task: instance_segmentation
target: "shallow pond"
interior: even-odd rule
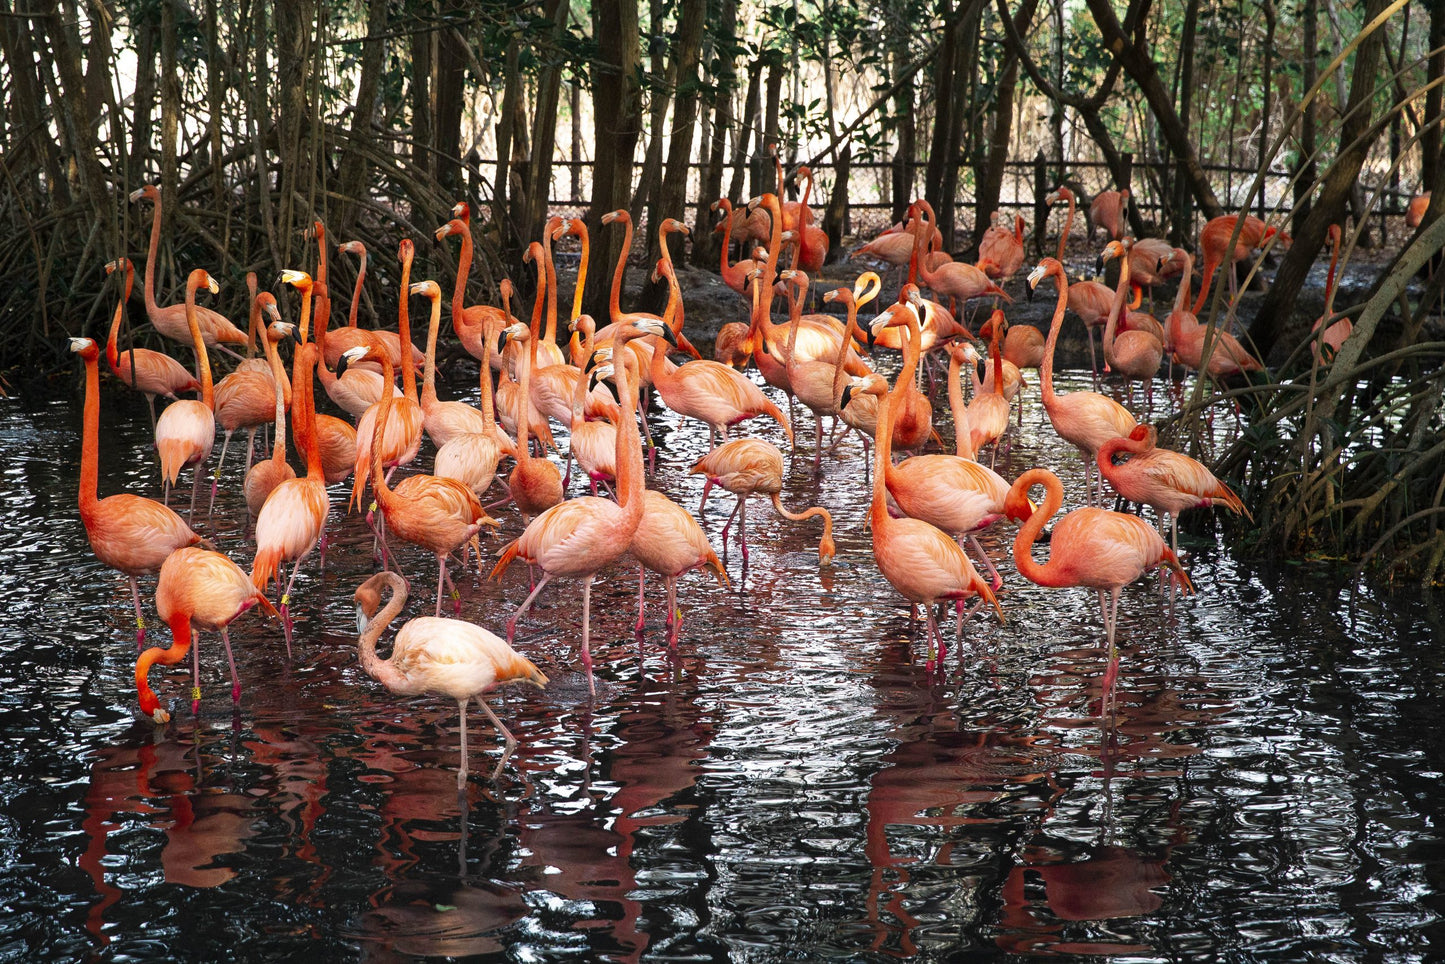
[[[976,616],[942,672],[927,674],[921,630],[871,561],[861,449],[849,439],[814,477],[811,420],[801,422],[784,494],[791,508],[821,502],[837,513],[837,563],[818,569],[815,525],[787,523],[755,501],[745,576],[734,544],[726,589],[696,574],[683,579],[681,643],[666,651],[659,583],[650,583],[645,638],[635,638],[636,570],[612,569],[593,588],[594,700],[578,670],[579,594],[566,584],[544,594],[517,641],[554,682],[492,700],[522,743],[494,783],[495,734],[474,712],[472,775],[463,798],[456,791],[458,721],[453,703],[394,697],[358,667],[352,590],[375,569],[362,519],[333,510],[325,572],[309,565],[297,580],[297,651],[287,660],[279,625],[252,611],[231,626],[244,692],[234,708],[219,645],[203,638],[201,713],[191,715],[186,667],[157,667],[150,678],[176,718],[165,728],[136,720],[134,627],[126,581],[91,556],[78,516],[79,404],[0,401],[3,645],[1,649],[0,958],[14,960],[402,960],[433,956],[518,960],[846,960],[1112,956],[1140,960],[1428,960],[1442,957],[1442,616],[1439,596],[1348,583],[1311,569],[1243,563],[1209,536],[1185,536],[1196,596],[1162,608],[1152,583],[1130,587],[1121,606],[1117,717],[1101,721],[1102,629],[1092,592],[1042,589],[1020,579],[1008,559],[1012,526],[984,540],[1004,572],[1006,625]],[[160,495],[144,405],[105,382],[101,491]],[[1047,464],[1064,474],[1071,506],[1082,492],[1081,463],[1042,420],[1035,398],[1001,472]],[[685,470],[707,445],[702,431],[654,413],[663,448],[654,485],[695,509],[702,481]],[[498,631],[527,590],[520,565],[498,585],[469,572],[459,583],[463,616]],[[249,570],[239,460],[231,460],[214,515],[196,526]],[[405,616],[431,613],[434,561],[404,547],[399,562],[416,591]],[[712,498],[703,521],[715,544],[733,498]],[[485,563],[521,524],[510,511]],[[154,577],[141,582],[152,619]]]

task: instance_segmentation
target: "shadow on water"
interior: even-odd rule
[[[827,505],[836,515],[837,564],[819,571],[816,524],[791,524],[755,500],[746,572],[733,544],[726,589],[695,573],[682,580],[683,632],[676,652],[666,650],[660,582],[650,581],[644,638],[635,638],[636,570],[618,567],[597,582],[592,599],[599,695],[590,702],[575,654],[581,619],[572,587],[545,593],[519,628],[518,645],[554,679],[548,690],[506,693],[493,701],[521,744],[495,784],[485,779],[499,750],[490,727],[473,717],[473,779],[456,792],[458,724],[453,703],[394,697],[360,671],[350,593],[374,568],[363,522],[333,507],[327,569],[304,568],[294,592],[298,651],[288,662],[278,627],[251,613],[232,626],[243,692],[233,707],[219,645],[202,641],[202,709],[192,716],[182,667],[157,669],[151,680],[176,719],[163,729],[135,720],[133,629],[126,581],[91,556],[76,512],[79,406],[0,400],[0,516],[5,528],[0,696],[2,788],[0,958],[14,960],[407,960],[438,957],[523,960],[926,959],[1107,956],[1146,960],[1212,959],[1429,960],[1441,954],[1441,614],[1439,597],[1367,586],[1354,595],[1332,572],[1240,562],[1211,537],[1186,536],[1197,596],[1168,607],[1151,581],[1130,588],[1120,612],[1122,666],[1112,719],[1101,722],[1103,638],[1092,594],[1036,588],[1011,569],[1011,527],[983,539],[1004,572],[1006,625],[975,616],[940,673],[925,672],[922,634],[872,563],[861,450],[852,440],[814,477],[808,419],[784,484],[788,506]],[[142,406],[105,386],[101,491],[158,492]],[[665,447],[655,485],[695,510],[703,481],[685,472],[707,443],[696,427],[655,411],[652,426]],[[1076,505],[1082,466],[1032,408],[999,469],[1010,478],[1035,463],[1058,468]],[[519,566],[497,585],[470,568],[459,581],[463,616],[498,629],[527,587]],[[202,532],[245,567],[251,560],[238,462]],[[430,613],[433,560],[403,546],[399,565],[417,589],[407,615]],[[734,503],[724,494],[701,517],[714,543]],[[484,566],[522,526],[513,515],[484,549]]]

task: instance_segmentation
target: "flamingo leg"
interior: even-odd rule
[[[726,552],[728,541],[728,533],[734,519],[738,514],[745,499],[743,495],[738,495],[734,509],[725,523],[722,533],[722,539],[724,552]]]
[[[821,458],[824,442],[822,415],[815,412],[816,441],[814,463],[814,474],[821,472]]]
[[[739,542],[743,563],[743,567],[746,568],[748,563],[748,553],[746,535],[746,498],[740,496],[738,507],[738,530]]]
[[[583,577],[583,605],[584,609],[582,641],[582,661],[588,677],[589,694],[595,696],[595,682],[592,670],[592,659],[590,651],[590,593],[593,576],[589,575]]]
[[[297,559],[282,595],[279,610],[282,619],[287,649],[288,659],[292,654],[291,646],[293,633],[293,621],[290,616],[289,609],[289,603],[291,590],[300,567],[314,548],[314,545],[309,548]]]
[[[666,578],[668,615],[667,620],[669,631],[669,649],[675,652],[683,616],[677,608],[677,576]]]
[[[1086,330],[1090,349],[1094,391],[1101,392],[1101,384],[1096,353],[1094,328],[1086,323]]]
[[[494,782],[500,773],[503,766],[515,750],[518,744],[517,739],[496,715],[480,695],[476,695],[476,701],[503,739],[505,744],[505,749],[490,777]]]
[[[241,687],[230,642],[227,627],[222,627],[220,631],[224,644],[233,685],[232,692],[233,703],[239,703]]]
[[[469,698],[458,699],[458,704],[460,720],[460,761],[458,773],[458,791],[464,790],[469,771],[468,756],[467,709]]]
[[[1001,576],[991,559],[980,543],[976,534],[970,533],[967,538],[969,545],[975,552],[986,568],[990,575],[991,589],[996,591],[1004,584]]]
[[[152,429],[152,438],[155,434],[156,423],[155,400],[155,395],[151,393],[146,393],[146,397],[148,404],[150,416],[150,421]]]
[[[228,430],[224,433],[223,446],[218,463],[213,472],[210,502],[208,506],[208,515],[213,511],[218,485],[219,477],[221,473],[229,444],[234,430]],[[200,468],[198,464],[196,471],[199,477]],[[191,510],[194,512],[194,502]]]
[[[937,665],[938,653],[937,645],[938,637],[932,604],[925,603],[923,608],[926,622],[926,634],[928,646],[928,658],[926,664],[926,671],[930,674],[934,672]]]
[[[193,482],[190,507],[188,518],[193,520],[195,516],[196,499],[201,475],[201,465],[198,463],[193,470]]]
[[[634,628],[635,634],[640,642],[643,636],[644,630],[644,602],[645,580],[645,567],[639,566],[638,611],[638,616]]]
[[[138,649],[144,647],[145,629],[145,624],[142,610],[137,577],[131,574],[128,578],[136,615],[137,639]]]
[[[518,609],[509,619],[507,625],[507,639],[509,646],[514,638],[517,621],[532,604],[538,595],[551,579],[551,575],[544,572],[543,578],[537,584]]]
[[[253,463],[254,453],[254,443],[258,428],[254,427],[249,430],[248,439],[246,465],[243,473],[243,477],[248,474]]]

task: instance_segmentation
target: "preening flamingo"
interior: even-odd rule
[[[823,518],[824,530],[818,549],[820,565],[828,566],[837,551],[832,535],[832,515],[826,508],[811,507],[799,513],[788,510],[781,502],[783,456],[776,446],[761,439],[739,438],[718,445],[692,467],[691,474],[703,474],[706,480],[698,511],[703,511],[710,489],[716,485],[738,496],[737,504],[723,528],[723,545],[726,552],[728,532],[734,517],[738,518],[739,538],[744,567],[748,561],[746,533],[746,502],[752,494],[768,495],[777,513],[792,521],[805,521],[816,516]]]
[[[187,283],[185,304],[186,316],[191,330],[201,384],[201,400],[184,399],[173,402],[161,415],[156,424],[156,447],[160,457],[166,500],[181,471],[194,466],[191,505],[190,512],[194,515],[196,494],[201,473],[200,467],[210,455],[215,438],[214,393],[211,372],[206,348],[199,325],[195,302],[196,291],[203,286],[215,294],[220,288],[204,269],[192,270]]]
[[[1071,511],[1051,527],[1050,558],[1046,565],[1034,561],[1031,549],[1046,524],[1062,506],[1063,488],[1058,476],[1046,469],[1034,468],[1021,475],[1010,489],[1005,510],[1010,519],[1022,522],[1014,543],[1014,561],[1021,575],[1040,586],[1059,588],[1081,586],[1096,589],[1109,650],[1109,661],[1104,680],[1106,702],[1117,676],[1118,656],[1115,641],[1119,597],[1123,588],[1152,569],[1167,567],[1183,590],[1193,593],[1193,587],[1175,555],[1155,530],[1137,516],[1089,506]],[[1037,507],[1027,498],[1031,488],[1041,483],[1046,490],[1043,505]]]
[[[582,659],[589,680],[589,692],[595,692],[590,649],[590,595],[593,578],[625,552],[643,515],[644,492],[641,438],[635,419],[635,393],[631,388],[625,363],[594,368],[594,375],[614,374],[623,410],[616,446],[618,501],[586,496],[559,503],[533,518],[522,535],[504,548],[489,578],[498,579],[516,558],[541,568],[544,576],[508,621],[508,640],[514,638],[517,621],[554,577],[580,578],[583,589]],[[616,331],[615,350],[620,356],[629,340],[653,334],[673,341],[671,330],[659,320],[643,318]]]
[[[192,651],[192,632],[219,631],[224,641],[231,673],[233,702],[239,702],[240,686],[226,628],[238,616],[254,606],[259,606],[271,616],[277,615],[276,610],[252,584],[241,568],[221,553],[193,546],[178,549],[169,556],[161,568],[156,597],[159,616],[172,630],[172,645],[168,648],[153,647],[144,651],[137,661],[134,674],[142,713],[159,725],[170,721],[170,713],[162,708],[148,681],[149,668],[154,664],[175,665],[191,651],[193,658],[192,712],[199,709],[200,692],[198,652]]]
[[[1091,501],[1095,491],[1093,481],[1094,457],[1101,445],[1110,439],[1128,434],[1137,423],[1132,414],[1112,399],[1094,392],[1072,392],[1066,395],[1056,395],[1053,388],[1053,365],[1054,353],[1068,303],[1069,286],[1062,264],[1054,258],[1046,258],[1029,274],[1028,281],[1031,293],[1045,276],[1053,276],[1058,287],[1058,298],[1047,341],[1041,372],[1041,390],[1044,407],[1058,435],[1078,448],[1085,461],[1086,475]],[[1098,491],[1102,497],[1102,479]]]
[[[1001,225],[989,228],[979,243],[979,265],[989,277],[998,280],[1005,280],[1012,277],[1023,264],[1025,257],[1024,241],[1025,221],[1021,215],[1015,215],[1013,230]],[[995,212],[995,218],[999,218],[999,212]]]
[[[872,375],[865,379],[854,379],[844,389],[844,403],[853,392],[861,391],[878,397],[878,434],[876,439],[873,487],[869,515],[874,557],[880,571],[895,589],[915,606],[923,604],[929,640],[928,669],[931,673],[947,653],[932,610],[935,602],[958,601],[973,596],[992,605],[1002,623],[1003,616],[989,583],[981,578],[958,543],[936,527],[915,518],[893,518],[887,510],[886,473],[891,463],[891,393],[883,376]]]
[[[154,209],[144,280],[144,297],[147,316],[154,328],[165,337],[182,344],[191,344],[192,338],[189,328],[188,309],[183,305],[158,306],[155,295],[155,268],[157,260],[162,219],[162,208],[160,191],[154,184],[148,184],[129,195],[132,203],[145,198],[153,203]],[[206,345],[215,348],[238,359],[242,357],[226,346],[247,344],[247,336],[228,319],[214,310],[202,306],[195,308],[197,323]]]
[[[1157,429],[1150,425],[1139,425],[1125,438],[1111,439],[1100,448],[1096,460],[1101,474],[1122,497],[1132,502],[1152,507],[1159,516],[1162,535],[1166,519],[1170,525],[1171,549],[1178,554],[1177,536],[1178,517],[1181,512],[1191,508],[1221,505],[1238,515],[1243,514],[1252,521],[1252,516],[1238,495],[1213,475],[1203,464],[1183,454],[1157,447]],[[1130,457],[1122,463],[1114,463],[1115,456],[1125,454]]]
[[[114,314],[108,334],[105,352],[109,369],[121,382],[145,395],[149,408],[152,433],[156,424],[155,399],[157,394],[173,400],[181,393],[200,391],[200,382],[175,359],[166,354],[148,349],[132,347],[121,353],[118,349],[118,334],[133,287],[134,269],[129,259],[122,258],[106,263],[107,275],[122,268],[124,272],[123,292]]]
[[[526,682],[543,689],[549,681],[546,675],[497,636],[468,621],[434,617],[418,617],[407,622],[396,635],[390,657],[382,660],[376,652],[377,641],[404,606],[407,595],[406,581],[387,570],[371,577],[354,592],[358,621],[358,654],[364,671],[401,697],[431,694],[455,699],[460,714],[461,748],[457,783],[459,791],[465,787],[468,771],[467,705],[474,698],[507,746],[490,777],[494,780],[517,745],[517,740],[485,701],[486,694],[509,682]],[[386,605],[381,607],[381,590],[390,590]]]
[[[100,562],[127,575],[136,614],[137,645],[144,644],[145,628],[137,579],[138,575],[156,572],[174,550],[199,543],[202,539],[174,511],[152,500],[129,494],[120,494],[98,499],[99,419],[100,396],[98,364],[99,346],[90,338],[72,338],[70,350],[80,355],[85,367],[86,379],[78,503],[81,518],[93,551]]]

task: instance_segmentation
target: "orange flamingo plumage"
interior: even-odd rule
[[[123,293],[117,306],[108,335],[105,352],[109,369],[121,382],[146,396],[153,433],[156,424],[155,397],[159,395],[174,400],[182,393],[200,391],[200,382],[174,358],[164,353],[142,348],[130,347],[123,353],[118,350],[118,334],[133,287],[134,269],[129,259],[121,258],[106,264],[107,275],[116,270],[124,270]]]
[[[1337,269],[1342,232],[1339,225],[1330,225],[1328,234],[1332,247],[1331,260],[1326,283],[1324,311],[1311,328],[1312,334],[1318,333],[1323,326],[1324,330],[1312,344],[1314,359],[1321,364],[1330,363],[1353,330],[1353,322],[1347,317],[1336,320],[1324,327],[1334,313],[1333,306],[1339,283]]]
[[[187,282],[185,308],[192,335],[201,384],[201,400],[182,399],[168,406],[157,421],[155,445],[160,457],[166,500],[181,471],[194,466],[191,505],[192,516],[195,510],[195,499],[201,473],[200,467],[210,455],[215,437],[214,390],[206,347],[199,325],[195,302],[196,291],[203,286],[215,294],[220,288],[204,269],[192,270]]]
[[[829,565],[837,551],[832,535],[832,515],[826,508],[814,506],[796,514],[782,504],[780,496],[783,480],[783,456],[776,446],[761,439],[741,438],[727,441],[717,446],[693,466],[689,473],[704,475],[706,481],[698,512],[704,509],[710,489],[715,485],[739,496],[734,510],[725,524],[722,535],[725,552],[727,547],[728,533],[734,517],[738,518],[740,547],[745,568],[748,561],[746,534],[746,502],[753,493],[768,496],[777,512],[791,521],[805,521],[816,516],[823,519],[824,529],[818,548],[820,565]]]

